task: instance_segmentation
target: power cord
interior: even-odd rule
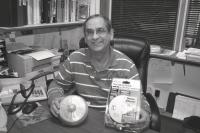
[[[7,111],[8,111],[8,114],[14,114],[20,111],[21,109],[22,111],[22,109],[25,105],[29,97],[32,93],[35,87],[34,81],[32,80],[31,86],[27,89],[26,90],[24,86],[20,84],[20,91],[17,92],[13,97]],[[22,104],[18,106],[20,107],[16,106],[15,101],[15,100],[18,94],[21,94],[25,99],[22,103]],[[26,93],[27,91],[28,93],[28,94]]]
[[[9,115],[10,114],[15,114],[21,110],[22,110],[25,105],[26,104],[27,104],[28,99],[32,93],[35,87],[34,79],[35,80],[39,78],[48,74],[50,74],[54,72],[55,71],[49,71],[47,72],[41,73],[37,75],[31,79],[31,84],[29,88],[25,89],[25,88],[21,83],[20,86],[20,91],[17,91],[13,97],[7,111]],[[15,104],[15,100],[20,93],[24,98],[25,98],[23,102],[22,103],[17,105]]]

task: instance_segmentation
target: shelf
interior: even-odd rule
[[[80,26],[82,25],[84,21],[76,21],[78,22],[74,22],[58,23],[53,23],[45,24],[41,24],[35,25],[37,24],[31,25],[27,25],[16,27],[0,27],[0,33],[12,32],[14,31],[29,30],[37,29],[50,28],[56,28],[61,27],[59,28],[70,26]]]

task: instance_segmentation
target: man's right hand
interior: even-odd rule
[[[60,116],[59,115],[60,105],[61,100],[62,101],[64,97],[61,97],[53,99],[50,106],[50,110],[52,114],[56,117]]]

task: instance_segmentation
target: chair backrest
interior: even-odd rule
[[[130,59],[132,59],[134,63],[135,63],[137,68],[139,72],[140,77],[142,84],[143,91],[144,95],[146,93],[147,85],[147,79],[148,69],[148,65],[150,54],[150,47],[146,40],[140,38],[132,37],[130,38],[120,37],[118,38],[114,38],[112,42],[111,43],[114,47],[116,49],[122,52],[127,55]],[[83,38],[82,37],[79,44],[80,48],[87,47],[87,43],[86,45]]]
[[[122,52],[127,55],[130,59],[132,59],[134,63],[135,63],[137,68],[139,72],[140,78],[142,83],[143,93],[146,93],[147,85],[147,79],[148,69],[148,65],[150,54],[150,48],[148,44],[145,40],[140,38],[133,37],[131,38],[114,38],[113,42],[114,46],[114,48]]]

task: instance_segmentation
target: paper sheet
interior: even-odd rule
[[[152,59],[154,58],[150,59],[148,71],[149,72],[148,75],[148,82],[151,83],[165,83],[169,84],[173,83],[173,77],[172,79],[173,73],[173,68],[170,61],[163,60],[161,59]]]
[[[19,126],[22,127],[26,127],[26,126],[34,124],[50,118],[51,116],[51,115],[48,109],[42,105],[38,103],[37,102],[38,106],[34,111],[29,114],[23,114],[22,111],[18,112],[16,115],[19,119]]]
[[[194,48],[188,48],[186,52],[186,54],[189,54],[196,55],[200,56],[200,49]]]
[[[174,118],[183,120],[186,117],[192,116],[193,115],[200,116],[200,100],[194,99],[192,98],[179,95],[177,96],[176,96],[174,108],[172,117]]]
[[[40,60],[41,60],[53,57],[56,55],[54,54],[50,51],[46,50],[42,51],[35,52],[31,53],[26,55],[28,55],[39,61]]]

